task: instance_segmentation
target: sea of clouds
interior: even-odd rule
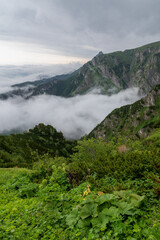
[[[19,97],[11,98],[4,101],[0,100],[0,133],[12,131],[14,129],[19,129],[22,131],[32,128],[39,123],[49,124],[53,126],[58,130],[63,132],[64,136],[69,139],[77,139],[87,134],[109,114],[114,109],[134,102],[139,99],[138,88],[131,88],[126,90],[125,90],[111,96],[102,95],[99,92],[94,90],[85,95],[78,95],[74,97],[70,98],[65,98],[56,96],[42,95],[34,97],[28,100]]]
[[[5,66],[0,65],[0,94],[3,93],[13,90],[11,86],[15,84],[21,83],[23,82],[39,80],[44,78],[48,78],[57,75],[72,72],[76,69],[77,69],[82,65],[78,62],[72,62],[74,63],[67,64],[37,65],[24,65],[20,66],[10,65],[3,65]]]

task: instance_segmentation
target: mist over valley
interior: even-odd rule
[[[65,98],[56,96],[45,95],[35,96],[28,100],[23,99],[22,97],[18,97],[10,98],[7,100],[0,100],[0,111],[1,119],[0,130],[1,134],[4,133],[8,133],[11,131],[18,132],[22,132],[31,128],[40,123],[49,124],[55,127],[58,131],[62,131],[65,137],[69,139],[78,139],[88,133],[110,113],[114,109],[134,102],[139,99],[138,88],[132,88],[120,92],[111,96],[103,95],[99,93],[95,89],[87,94],[83,95],[78,95],[74,97],[69,98]]]

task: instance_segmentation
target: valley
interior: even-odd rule
[[[39,123],[35,127],[21,133],[11,133],[7,135],[0,134],[0,239],[64,239],[68,240],[125,239],[129,240],[136,239],[159,240],[160,234],[160,116],[160,88],[159,59],[160,43],[156,42],[137,49],[109,54],[100,54],[87,63],[83,67],[71,74],[58,76],[48,79],[16,85],[16,90],[0,95],[2,103],[20,95],[26,101],[42,94],[56,95],[68,98],[86,93],[94,87],[101,89],[101,94],[110,97],[122,90],[138,86],[140,100],[115,109],[87,135],[78,140],[68,140],[52,126]],[[24,87],[32,86],[27,88],[24,94]]]

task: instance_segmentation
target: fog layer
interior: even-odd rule
[[[56,75],[69,73],[74,71],[80,67],[82,65],[78,62],[74,62],[76,63],[65,64],[61,64],[43,65],[34,65],[14,66],[15,65],[7,66],[9,65],[0,66],[0,93],[5,93],[5,92],[13,90],[10,85],[12,85],[28,81],[32,82],[33,81],[51,77]]]
[[[41,123],[50,124],[58,130],[63,132],[64,136],[69,139],[76,139],[88,133],[109,114],[112,110],[121,106],[135,102],[138,98],[138,88],[132,88],[121,92],[115,95],[109,96],[99,94],[95,92],[95,91],[82,96],[77,96],[70,98],[65,98],[54,96],[42,95],[31,99],[27,101],[21,98],[9,99],[6,101],[0,101],[0,132],[9,131],[15,129],[28,130],[29,128],[33,128],[36,124]]]

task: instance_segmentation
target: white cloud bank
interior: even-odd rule
[[[53,126],[58,130],[63,132],[63,133],[66,138],[75,139],[87,134],[99,123],[113,110],[123,105],[129,104],[134,102],[139,99],[137,87],[132,89],[128,89],[117,94],[110,96],[103,95],[92,92],[82,96],[78,96],[70,98],[65,98],[54,96],[42,95],[31,99],[27,101],[21,98],[9,99],[6,101],[0,101],[0,132],[9,131],[15,129],[27,130],[35,126],[36,124],[41,123],[49,124]]]
[[[56,75],[69,73],[74,71],[80,67],[82,65],[78,62],[73,62],[75,63],[65,64],[60,64],[40,65],[25,65],[21,66],[11,65],[10,66],[6,65],[0,65],[0,93],[5,93],[5,92],[13,90],[10,85],[12,85],[28,81],[33,81],[41,79],[46,78],[52,77]]]

